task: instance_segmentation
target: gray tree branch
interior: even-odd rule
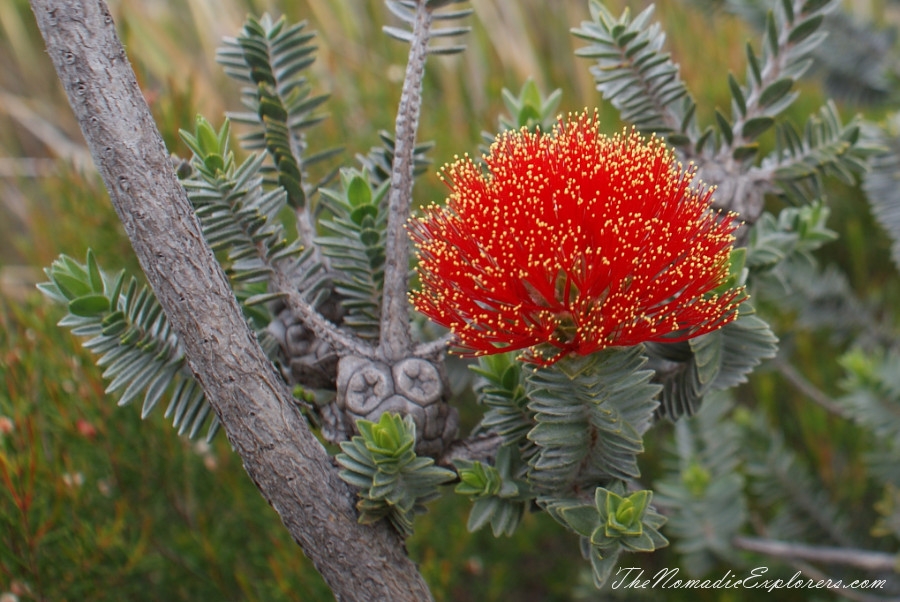
[[[856,567],[868,571],[896,571],[898,566],[898,555],[839,547],[813,546],[754,537],[738,536],[732,540],[733,545],[739,549],[756,552],[774,557]]]
[[[385,253],[386,257],[380,330],[381,334],[379,350],[388,361],[397,360],[408,355],[411,349],[409,321],[408,283],[410,243],[404,226],[410,214],[414,174],[414,162],[415,144],[421,105],[422,84],[432,21],[432,12],[426,5],[426,0],[419,0],[407,68],[396,120],[395,147],[389,196],[387,234]]]
[[[187,360],[251,478],[340,600],[430,600],[428,588],[404,551],[400,539],[384,522],[374,526],[358,525],[353,493],[338,476],[335,466],[291,401],[290,395],[243,319],[229,285],[206,242],[183,188],[177,181],[165,149],[116,32],[110,12],[103,0],[30,0],[51,58],[114,204],[150,284],[184,345]]]

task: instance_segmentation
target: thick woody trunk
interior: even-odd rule
[[[182,342],[190,366],[252,479],[340,600],[429,600],[430,593],[397,537],[384,523],[371,527],[357,524],[353,492],[340,480],[329,456],[310,432],[287,391],[246,324],[225,277],[203,237],[184,190],[177,181],[165,149],[116,32],[108,7],[102,0],[30,0],[51,57],[113,203],[153,289]]]

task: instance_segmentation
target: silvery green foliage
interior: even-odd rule
[[[894,53],[897,33],[894,28],[878,27],[844,10],[838,10],[828,15],[823,25],[830,35],[815,54],[813,75],[821,75],[826,93],[837,100],[858,106],[883,104],[890,99],[892,92],[892,80],[898,76],[898,67]]]
[[[675,435],[667,455],[664,476],[653,483],[658,503],[666,509],[668,518],[665,531],[675,539],[674,547],[682,556],[685,568],[690,575],[698,577],[705,575],[719,562],[735,562],[730,539],[740,531],[747,518],[747,503],[744,493],[744,479],[739,470],[741,460],[739,430],[729,417],[734,405],[725,393],[708,396],[699,412],[690,420],[683,420],[675,423]]]
[[[538,131],[551,132],[558,121],[559,117],[557,110],[562,98],[562,89],[556,89],[545,97],[533,79],[528,78],[517,95],[506,88],[502,88],[501,95],[507,114],[500,117],[498,121],[498,132],[525,128],[532,132]],[[489,132],[482,132],[483,143],[481,147],[482,154],[488,154],[490,145],[494,142],[496,134]]]
[[[485,405],[486,409],[480,425],[486,430],[496,433],[502,437],[504,445],[515,446],[523,459],[528,460],[536,451],[535,444],[526,437],[528,433],[534,425],[534,411],[528,407],[529,398],[527,394],[525,378],[526,370],[523,364],[516,359],[513,353],[482,356],[471,369],[481,377],[476,387],[479,403]]]
[[[272,318],[265,304],[283,293],[268,290],[267,283],[276,266],[293,276],[303,294],[314,304],[328,294],[328,281],[321,266],[310,249],[304,250],[297,239],[288,239],[279,215],[290,199],[290,182],[279,176],[278,185],[266,187],[263,175],[265,155],[251,154],[238,166],[229,145],[229,127],[227,121],[218,131],[204,118],[198,117],[194,132],[181,131],[183,138],[193,154],[189,170],[182,169],[183,182],[203,228],[203,233],[211,247],[222,254],[225,268],[263,347],[274,360],[278,360],[278,343],[265,328]],[[307,37],[298,35],[301,27],[290,28],[279,38],[284,22],[273,24],[265,17],[261,23],[250,18],[243,38],[249,62],[240,67],[238,57],[230,56],[231,75],[260,79],[259,94],[274,90],[292,100],[281,124],[295,133],[310,124],[297,116],[307,115],[312,108],[308,103],[292,102],[305,94],[295,75],[308,65]],[[143,415],[147,415],[156,405],[174,379],[170,366],[162,372],[159,358],[151,353],[155,347],[135,333],[160,333],[162,328],[173,349],[179,349],[177,336],[171,332],[151,291],[133,283],[126,291],[129,296],[118,302],[133,312],[125,317],[134,321],[124,336],[105,338],[99,348],[111,358],[128,357],[131,368],[125,371],[119,362],[106,375],[118,374],[114,389],[127,385],[125,403],[147,387]],[[195,436],[210,412],[201,390],[185,368],[173,392],[167,416],[173,416],[180,432]],[[267,55],[251,52],[263,38],[273,41],[279,68],[264,68]],[[62,325],[76,327],[75,334],[90,334],[70,310]],[[59,260],[76,276],[90,275],[90,270],[77,270],[71,260]],[[259,116],[259,124],[271,127],[280,113]],[[40,289],[52,298],[60,300],[52,281]],[[216,432],[218,423],[214,420],[209,436]],[[270,85],[273,77],[283,85]],[[133,338],[137,336],[141,346],[135,347]],[[256,139],[267,140],[264,131]],[[299,199],[295,185],[294,204]],[[146,346],[147,353],[137,353]]]
[[[746,382],[748,374],[764,360],[775,357],[778,340],[766,322],[757,316],[748,301],[741,305],[739,318],[718,330],[680,343],[647,345],[655,372],[654,380],[664,386],[660,396],[660,405],[657,414],[674,420],[695,414],[700,408],[706,395],[711,392],[725,390]]]
[[[358,488],[360,500],[357,505],[360,512],[360,522],[369,523],[385,518],[404,536],[412,534],[412,522],[415,515],[425,512],[424,503],[438,496],[438,486],[453,479],[455,475],[452,471],[435,466],[433,458],[417,456],[414,450],[416,443],[416,426],[410,416],[402,417],[396,414],[384,413],[377,423],[359,419],[357,426],[361,434],[341,444],[341,452],[335,458],[342,468],[341,477],[350,484]]]
[[[855,104],[879,104],[888,100],[891,94],[891,79],[897,75],[897,67],[893,49],[896,38],[896,31],[889,27],[879,26],[856,14],[851,14],[851,6],[839,6],[825,16],[821,28],[828,32],[828,36],[812,53],[814,61],[806,77],[820,77],[828,95],[840,101]],[[766,0],[691,0],[692,4],[701,5],[707,13],[722,10],[737,15],[761,32],[766,26],[767,13],[772,3]]]
[[[745,463],[744,471],[749,485],[748,490],[757,504],[766,509],[766,531],[779,534],[780,539],[791,541],[822,540],[824,534],[825,540],[833,545],[854,546],[853,529],[849,526],[847,517],[831,499],[829,493],[814,476],[803,460],[787,444],[783,434],[768,424],[763,416],[752,415],[745,410],[736,415],[736,422],[741,430],[741,446]]]
[[[388,132],[383,130],[378,133],[382,145],[372,147],[366,155],[357,155],[357,160],[367,173],[373,187],[377,188],[390,179],[391,171],[394,158],[395,144],[394,137]],[[417,177],[423,174],[432,163],[427,154],[434,146],[433,142],[418,143],[413,150],[413,175]]]
[[[587,489],[614,479],[623,480],[638,477],[637,455],[643,451],[642,436],[649,426],[658,403],[655,398],[660,387],[650,383],[652,372],[645,367],[646,359],[642,345],[625,348],[611,348],[586,356],[568,357],[551,367],[535,370],[526,378],[528,403],[535,425],[526,435],[536,448],[536,453],[529,458],[528,478],[542,495],[563,497],[570,492]]]
[[[679,343],[648,343],[647,348],[651,368],[655,371],[654,381],[662,385],[657,416],[676,420],[683,416],[696,414],[707,393],[732,388],[747,381],[747,375],[764,360],[775,357],[778,340],[766,322],[758,317],[750,301],[741,303],[738,318],[717,330]],[[748,255],[752,256],[752,248],[734,250],[731,255],[730,276],[721,288],[747,284],[751,271],[745,267]]]
[[[71,327],[77,336],[100,335],[84,344],[101,356],[97,365],[110,364],[103,376],[113,379],[107,391],[112,392],[126,387],[118,403],[127,404],[143,391],[145,395],[142,417],[148,416],[173,383],[175,387],[166,413],[180,433],[195,437],[211,412],[201,389],[185,366],[177,336],[171,329],[152,291],[132,277],[125,287],[126,277],[122,272],[114,282],[101,273],[91,253],[84,267],[64,256],[46,271],[51,281],[38,287],[50,298],[68,303],[69,314],[60,325]],[[284,263],[289,271],[300,274],[308,292],[322,291],[323,281],[321,271],[310,267],[310,257],[296,241],[288,241],[278,217],[287,196],[282,188],[264,191],[260,173],[261,155],[251,155],[238,167],[228,146],[228,122],[218,132],[200,116],[194,133],[182,132],[185,142],[193,150],[192,171],[183,181],[210,246],[224,256],[226,270],[264,349],[273,359],[277,358],[278,346],[265,329],[271,318],[263,303],[279,295],[258,286],[266,283],[274,265]],[[219,428],[215,418],[207,435],[210,439]],[[100,301],[106,297],[106,310]]]
[[[900,372],[897,368],[900,364],[900,351],[879,349],[868,352],[858,347],[849,351],[839,360],[846,375],[841,386],[847,393],[835,399],[860,426],[871,432],[879,440],[885,442],[897,441],[900,437]]]
[[[473,530],[490,523],[495,534],[511,533],[532,498],[567,529],[582,536],[583,552],[591,561],[596,582],[603,583],[621,551],[651,551],[666,544],[657,531],[665,520],[650,507],[648,491],[625,526],[610,519],[623,500],[624,482],[640,477],[636,455],[643,451],[643,435],[652,423],[660,387],[650,382],[653,372],[646,369],[647,359],[642,345],[625,348],[611,348],[588,356],[568,357],[547,368],[529,369],[508,353],[480,358],[474,370],[482,379],[477,388],[480,402],[488,408],[479,428],[500,434],[502,442],[493,467],[471,462],[456,462],[462,482],[456,490],[474,500],[468,527]],[[585,492],[595,492],[593,505],[579,497]]]
[[[344,309],[343,324],[349,326],[363,338],[378,340],[381,309],[381,296],[384,279],[385,247],[385,233],[387,225],[387,210],[385,198],[389,183],[385,180],[377,188],[373,187],[371,175],[366,171],[347,169],[341,171],[341,191],[323,189],[322,193],[325,205],[332,216],[319,222],[324,234],[315,240],[329,260],[334,273],[333,279],[335,291],[342,296],[341,303]]]
[[[764,174],[770,174],[780,193],[789,201],[798,204],[821,198],[824,194],[823,177],[833,177],[849,185],[853,185],[861,174],[865,172],[869,158],[878,151],[877,141],[864,136],[860,121],[857,117],[846,124],[842,124],[834,102],[830,101],[817,113],[810,116],[801,133],[789,122],[781,123],[776,132],[776,150],[763,159],[760,168]]]
[[[632,20],[627,9],[619,19],[615,18],[604,5],[595,0],[590,1],[591,21],[582,23],[580,28],[573,30],[573,34],[591,43],[575,52],[579,56],[596,59],[596,63],[591,69],[599,91],[620,112],[623,121],[633,124],[641,131],[667,135],[674,145],[687,145],[698,136],[694,114],[696,106],[679,75],[677,66],[663,50],[665,35],[658,23],[649,23],[655,8],[651,5]]]
[[[633,19],[627,10],[617,19],[598,0],[591,0],[591,19],[573,33],[588,42],[577,54],[597,61],[592,69],[599,92],[621,112],[623,120],[635,124],[640,130],[665,136],[685,158],[697,161],[703,180],[720,188],[717,198],[719,205],[739,213],[743,219],[754,222],[762,207],[762,195],[771,192],[783,194],[795,202],[812,202],[821,192],[821,176],[832,175],[850,179],[864,170],[866,158],[876,150],[869,140],[861,140],[859,123],[842,124],[833,104],[826,104],[817,115],[812,116],[800,134],[793,125],[777,118],[799,95],[793,84],[812,66],[811,54],[826,36],[819,28],[825,16],[837,6],[833,0],[782,0],[766,16],[760,52],[748,43],[746,48],[747,66],[743,85],[733,74],[727,78],[733,101],[729,116],[717,110],[714,124],[703,127],[696,120],[696,104],[679,75],[679,69],[663,48],[665,37],[658,24],[651,24],[652,5]],[[778,146],[762,158],[757,138],[778,125]]]
[[[593,499],[589,501],[581,499],[544,499],[542,503],[549,514],[562,524],[579,535],[583,555],[590,561],[595,586],[599,588],[608,580],[613,569],[619,565],[620,555],[623,551],[634,552],[650,552],[668,545],[668,541],[658,532],[666,519],[650,505],[654,493],[648,490],[640,490],[627,494],[623,483],[616,481],[606,487],[597,487],[594,491]]]
[[[197,436],[211,412],[202,390],[187,367],[180,344],[159,304],[149,288],[126,276],[124,271],[113,277],[102,270],[92,252],[88,251],[85,264],[63,255],[44,271],[50,280],[37,286],[51,300],[67,305],[68,312],[58,325],[70,328],[76,336],[91,337],[82,344],[98,356],[97,365],[104,368],[103,377],[110,380],[105,393],[118,393],[120,406],[128,405],[143,395],[142,418],[147,417],[156,407],[167,391],[174,387],[165,415],[181,435]],[[218,419],[213,415],[206,438],[211,439],[219,428]]]
[[[267,13],[260,19],[248,18],[239,37],[225,39],[217,54],[217,59],[229,76],[247,85],[242,91],[242,102],[249,111],[230,114],[233,121],[252,126],[252,131],[241,138],[247,150],[266,150],[271,158],[273,177],[286,192],[290,206],[301,208],[306,207],[309,196],[315,188],[306,183],[304,174],[306,166],[336,154],[334,150],[304,157],[307,147],[305,132],[308,128],[322,121],[326,116],[314,113],[327,99],[327,95],[313,96],[307,80],[302,74],[314,61],[316,47],[310,43],[315,34],[305,31],[306,23],[289,25],[283,17],[274,23]]]
[[[416,6],[420,3],[414,0],[386,0],[385,4],[394,15],[406,26],[404,27],[383,26],[383,31],[392,38],[409,43],[414,40],[414,30],[416,22]],[[462,19],[472,15],[472,9],[438,12],[445,7],[465,2],[467,0],[427,0],[426,5],[432,19],[439,21],[446,21]],[[466,26],[448,26],[439,28],[434,28],[429,32],[432,39],[446,39],[458,37],[467,34],[471,29]],[[451,42],[444,44],[430,44],[428,48],[428,54],[441,54],[446,55],[459,53],[465,50],[465,45]]]
[[[871,161],[870,169],[865,178],[865,188],[874,216],[892,240],[891,256],[895,265],[900,269],[900,188],[897,184],[900,179],[900,126],[900,114],[894,114],[890,118],[886,131],[880,133],[878,138],[883,148]]]
[[[274,266],[278,263],[304,261],[303,248],[297,240],[289,241],[278,216],[286,205],[287,196],[284,188],[278,187],[265,190],[261,170],[263,155],[251,155],[238,167],[229,146],[229,126],[228,121],[217,131],[203,117],[198,117],[195,133],[181,131],[182,137],[193,153],[191,165],[195,171],[182,182],[200,220],[204,235],[214,252],[224,251],[226,259],[226,270],[235,283],[267,282]],[[313,267],[307,275],[307,290],[322,286],[321,272]],[[248,299],[247,305],[253,305],[270,300],[276,295],[262,293]]]
[[[785,208],[776,216],[767,212],[762,214],[750,234],[747,250],[747,266],[750,271],[750,280],[755,288],[765,288],[769,283],[760,283],[761,279],[772,276],[782,279],[788,277],[783,273],[798,263],[816,265],[813,252],[837,238],[837,234],[826,225],[830,210],[819,201],[806,206]]]
[[[845,274],[835,265],[820,266],[814,254],[823,246],[837,239],[837,234],[826,225],[830,211],[823,203],[815,202],[808,205],[784,208],[777,216],[766,211],[762,214],[750,234],[748,242],[748,279],[753,297],[761,302],[777,302],[780,306],[797,313],[796,328],[811,330],[828,330],[835,341],[846,341],[857,337],[860,344],[883,344],[887,339],[889,329],[872,304],[860,299],[854,292]]]
[[[455,492],[469,497],[473,504],[466,527],[471,531],[475,531],[490,523],[495,538],[501,535],[512,536],[526,511],[536,497],[525,475],[527,466],[521,457],[518,447],[514,445],[503,445],[497,452],[493,465],[483,463],[479,461],[459,460],[454,461],[461,482],[455,487]]]

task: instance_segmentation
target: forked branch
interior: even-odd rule
[[[177,180],[166,151],[115,30],[111,13],[103,0],[31,0],[31,5],[50,55],[116,209],[151,286],[182,343],[189,363],[248,473],[340,600],[431,600],[428,588],[407,556],[397,535],[384,523],[365,527],[357,522],[353,492],[339,477],[324,448],[318,443],[292,401],[290,395],[245,322],[227,280],[205,240],[185,192]]]

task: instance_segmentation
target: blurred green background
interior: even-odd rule
[[[137,265],[88,155],[24,0],[5,0],[0,3],[0,403],[0,590],[24,600],[330,600],[331,594],[249,480],[222,436],[209,445],[180,439],[159,415],[141,423],[136,407],[118,408],[103,392],[105,386],[92,359],[67,332],[55,326],[63,311],[45,302],[33,289],[45,267],[62,252],[81,258],[90,245],[108,270]],[[318,33],[319,55],[311,73],[315,90],[330,93],[329,119],[316,130],[313,151],[342,145],[346,164],[378,143],[377,130],[392,128],[407,47],[380,33],[391,17],[381,0],[301,0],[281,3],[246,0],[122,0],[110,2],[122,38],[170,151],[188,155],[176,134],[201,112],[218,126],[225,110],[239,110],[238,90],[213,61],[220,37],[237,33],[247,12],[307,20]],[[593,90],[588,61],[573,56],[579,43],[568,31],[588,18],[587,0],[471,0],[475,12],[465,54],[429,59],[420,140],[435,140],[434,169],[419,181],[415,199],[422,204],[442,199],[445,190],[433,172],[456,154],[477,153],[482,131],[495,131],[504,87],[517,91],[529,76],[545,91],[563,89],[562,113],[600,105],[605,130],[614,131],[622,125]],[[466,533],[467,501],[451,495],[434,504],[408,546],[439,601],[571,600],[586,579],[576,541],[543,516],[529,516],[514,538],[495,540],[488,532]],[[738,19],[702,6],[663,0],[656,12],[669,34],[669,47],[697,101],[705,123],[716,107],[731,106],[725,72],[743,73],[744,42],[758,36]],[[774,372],[762,372],[741,396],[782,417],[792,440],[827,485],[852,475],[855,432],[806,402]],[[833,196],[831,224],[844,238],[826,251],[826,258],[844,266],[860,293],[888,301],[899,298],[886,237],[874,226],[858,190],[840,190]],[[840,375],[827,340],[799,334],[790,339],[808,379],[831,391]],[[807,93],[792,110],[800,121],[824,100],[817,82],[804,83]],[[664,426],[648,440],[647,474],[652,477]],[[651,569],[676,565],[677,559],[666,553],[634,560]],[[694,600],[726,600],[716,592],[690,592]],[[885,7],[876,1],[861,8],[883,20]],[[843,493],[852,505],[854,491],[849,482]],[[615,0],[611,8],[617,14],[625,3]],[[790,328],[790,315],[777,326]]]

